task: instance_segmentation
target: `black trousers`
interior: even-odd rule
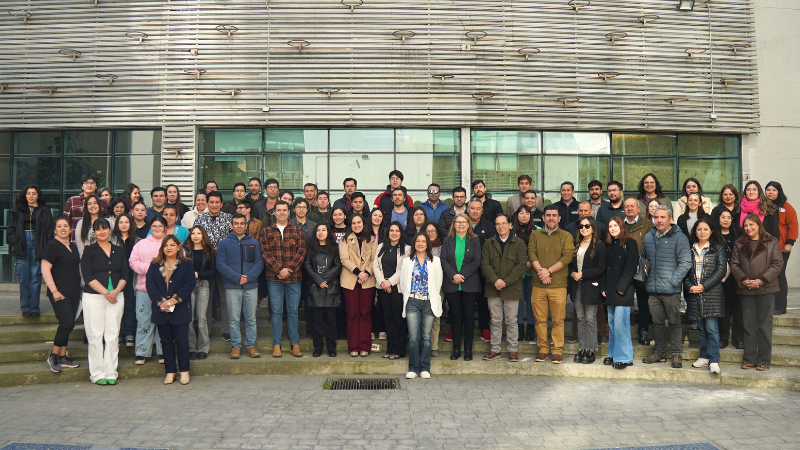
[[[387,331],[385,322],[384,309],[378,296],[378,301],[373,303],[371,314],[372,320],[372,332],[378,337],[379,333]],[[381,291],[380,286],[376,286],[376,294]]]
[[[384,313],[384,322],[387,335],[387,353],[401,356],[405,356],[407,348],[407,344],[408,328],[406,319],[402,317],[403,307],[403,298],[402,294],[398,292],[397,286],[392,286],[392,292],[388,293],[378,287],[378,296],[381,307]]]
[[[165,369],[165,373],[177,373],[176,368],[176,347],[178,366],[181,372],[188,372],[190,367],[189,352],[189,324],[173,324],[169,323],[157,325],[162,345]]]
[[[725,300],[725,317],[719,318],[720,341],[728,343],[729,340],[735,343],[743,343],[744,336],[741,304],[739,296],[737,293],[737,282],[731,274],[723,284],[723,289]]]
[[[63,300],[56,302],[51,294],[48,291],[48,297],[52,306],[55,315],[58,321],[58,326],[54,340],[54,346],[59,347],[64,347],[68,345],[69,335],[74,330],[76,312],[80,303],[80,296],[66,297]]]
[[[649,295],[646,290],[644,282],[634,280],[633,282],[635,291],[636,293],[638,309],[638,329],[640,336],[642,332],[647,332],[652,323],[652,319],[649,308]]]
[[[337,307],[306,307],[306,322],[313,341],[314,351],[323,351],[323,338],[326,340],[328,351],[336,351],[337,325]]]
[[[778,280],[780,291],[775,294],[775,311],[784,315],[787,311],[787,307],[788,285],[786,275],[786,266],[790,256],[790,252],[783,252],[782,254],[784,263],[783,267],[778,277]]]
[[[462,336],[462,330],[463,332],[464,351],[472,351],[474,336],[474,319],[476,303],[480,302],[481,297],[485,300],[481,292],[469,293],[461,291],[456,291],[458,292],[445,294],[450,310],[453,344],[453,349],[458,352],[461,348]]]
[[[744,329],[744,342],[743,363],[762,365],[769,367],[771,363],[774,301],[775,294],[767,294],[763,295],[744,295],[740,297],[742,306]]]

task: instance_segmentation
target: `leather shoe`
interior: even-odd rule
[[[743,349],[744,347],[743,342],[739,342],[735,341],[734,343],[734,347],[737,349]]]
[[[321,357],[322,353],[322,350],[314,350],[312,354],[312,356],[316,358],[317,357]]]
[[[189,355],[189,359],[191,360],[195,360],[197,357],[197,353],[195,352],[190,352]]]
[[[510,352],[509,355],[509,361],[512,362],[517,362],[519,361],[517,352]]]
[[[562,355],[553,354],[552,357],[552,363],[555,364],[560,364],[563,362],[562,359]]]
[[[646,346],[650,346],[650,342],[649,337],[647,331],[641,331],[640,334],[639,341],[640,345]]]
[[[720,349],[724,349],[728,347],[729,343],[728,341],[720,341],[719,348]]]
[[[593,351],[587,351],[589,350],[585,351],[582,363],[585,364],[590,364],[594,363],[596,359],[595,352]]]
[[[613,358],[609,357],[605,357],[603,361],[603,365],[611,365],[614,363]]]
[[[248,348],[248,356],[252,358],[260,358],[261,355],[260,354],[255,347],[252,347]]]
[[[460,350],[454,350],[450,356],[450,360],[457,360],[460,358],[461,354]]]
[[[582,349],[580,349],[578,353],[579,354],[576,354],[573,360],[574,363],[583,363],[584,357],[586,350]]]
[[[274,346],[273,344],[273,349],[272,356],[275,358],[281,357],[282,356],[281,347],[279,344],[275,344]]]
[[[239,359],[240,357],[240,349],[238,348],[234,348],[231,350],[230,357],[232,359]]]
[[[331,357],[335,357],[337,356],[337,352],[334,350],[329,350],[328,352],[328,356]]]
[[[501,357],[501,353],[498,352],[498,353],[491,351],[490,352],[485,355],[484,355],[483,359],[488,361],[491,360],[499,359]]]
[[[291,352],[293,356],[298,357],[302,357],[303,355],[301,351],[300,352],[300,348],[299,344],[294,344],[292,347]]]
[[[197,355],[197,359],[199,360],[203,360],[208,358],[208,354],[204,352],[198,352]]]
[[[616,362],[613,364],[613,368],[615,369],[622,370],[628,367],[629,366],[633,365],[633,363]]]
[[[472,350],[465,350],[464,353],[464,361],[472,361],[473,359],[473,357]]]
[[[546,360],[548,355],[546,354],[548,353],[539,353],[535,359],[535,362],[542,362]]]

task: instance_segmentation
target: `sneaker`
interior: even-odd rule
[[[259,300],[258,305],[258,309],[268,309],[269,307],[269,299],[266,297]]]
[[[718,363],[710,363],[709,366],[710,373],[715,374],[719,374],[722,372]]]
[[[59,360],[59,364],[64,368],[77,368],[81,365],[80,364],[75,362],[68,357],[69,356],[63,355],[65,356],[61,356],[57,359]]]
[[[549,354],[543,353],[539,353],[535,359],[535,362],[542,362],[546,360],[548,355]]]
[[[146,361],[145,357],[141,356],[136,356],[135,360],[135,364],[138,365],[144,365]]]
[[[427,371],[422,371],[420,375],[421,378],[424,379],[429,379],[431,378],[431,374]]]
[[[444,341],[445,342],[453,342],[452,333],[451,331],[449,334],[445,336]]]
[[[489,330],[484,329],[481,333],[480,338],[483,342],[490,342],[491,340],[491,334]]]
[[[223,333],[223,340],[227,342],[230,342],[231,340],[230,334],[228,333]]]
[[[678,354],[673,354],[671,360],[671,367],[674,368],[682,368],[682,363],[681,356]]]
[[[60,365],[58,356],[55,354],[51,353],[48,357],[46,361],[47,362],[50,369],[52,373],[58,373],[62,371],[62,366]]]
[[[387,340],[387,336],[386,332],[380,332],[379,335],[379,340]]]
[[[700,358],[695,361],[692,365],[694,368],[701,368],[708,367],[709,365],[709,359],[705,358]]]
[[[408,379],[413,379],[417,377],[417,374],[414,372],[410,371],[406,374],[405,378]]]
[[[107,379],[103,378],[99,379],[95,382],[96,385],[100,385],[104,386],[108,384]]]
[[[133,338],[127,338],[125,341],[125,346],[130,348],[134,347],[135,343]]]

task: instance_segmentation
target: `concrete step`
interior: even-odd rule
[[[534,354],[522,353],[519,362],[511,363],[506,360],[484,361],[477,359],[470,362],[449,360],[441,357],[432,359],[432,375],[516,375],[621,379],[680,382],[794,390],[800,390],[800,369],[773,368],[766,372],[739,369],[739,364],[722,364],[722,375],[712,375],[705,369],[693,369],[686,363],[682,369],[673,369],[667,364],[645,365],[637,361],[635,365],[624,370],[616,370],[597,361],[593,364],[574,364],[569,358],[562,364],[553,364],[549,361],[541,363],[533,363]],[[408,370],[408,359],[389,361],[376,354],[363,358],[352,358],[340,352],[338,357],[332,359],[326,355],[316,359],[307,355],[299,359],[286,355],[280,359],[266,356],[256,359],[244,357],[239,360],[230,360],[227,355],[213,355],[202,361],[192,361],[190,370],[193,377],[225,375],[291,375],[295,374],[366,375],[385,375],[400,377]],[[81,368],[67,369],[57,374],[51,373],[44,362],[5,364],[0,365],[0,386],[14,386],[40,384],[87,382],[89,376],[85,360],[81,360]],[[119,377],[120,381],[136,378],[154,378],[153,383],[160,385],[164,372],[163,366],[152,362],[140,366],[134,365],[131,358],[122,357],[119,364]],[[177,387],[163,387],[169,389],[180,389]]]

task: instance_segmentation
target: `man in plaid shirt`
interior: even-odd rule
[[[75,231],[77,224],[83,217],[83,209],[85,197],[95,195],[98,188],[99,179],[97,175],[90,173],[84,173],[81,179],[81,194],[71,197],[67,200],[63,216],[69,221],[72,229],[71,241],[75,243]],[[106,217],[107,213],[107,205],[105,201],[100,198],[100,217]]]
[[[302,265],[306,255],[306,247],[305,234],[301,228],[289,222],[290,209],[287,202],[280,200],[275,203],[274,212],[276,222],[262,229],[260,243],[265,265],[270,304],[273,341],[273,358],[282,356],[281,349],[282,322],[284,297],[288,308],[287,315],[288,336],[292,347],[291,352],[296,357],[302,356],[299,346],[299,327],[298,312],[301,295]]]

